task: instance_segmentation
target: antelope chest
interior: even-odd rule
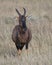
[[[20,34],[19,32],[18,37],[20,42],[22,43],[26,43],[28,39],[28,32],[26,31],[23,35],[22,33]]]

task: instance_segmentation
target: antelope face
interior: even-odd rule
[[[25,31],[27,27],[26,26],[26,17],[22,15],[20,18],[20,20],[19,24],[22,28],[24,31]]]

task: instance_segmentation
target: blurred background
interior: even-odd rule
[[[0,65],[52,65],[52,0],[0,0]],[[25,7],[27,11],[26,14],[27,17],[28,15],[27,19],[26,24],[27,22],[27,27],[29,27],[31,29],[32,33],[32,39],[30,43],[29,44],[28,56],[25,49],[25,47],[24,47],[22,52],[19,58],[19,56],[18,56],[16,47],[15,46],[14,42],[13,42],[11,37],[13,28],[18,24],[18,15],[15,10],[16,7],[20,12],[22,15],[23,13],[23,7]],[[31,22],[31,26],[30,24]]]

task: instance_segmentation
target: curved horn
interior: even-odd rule
[[[20,15],[21,15],[17,9],[16,8],[16,12]]]
[[[24,11],[24,16],[26,13],[26,9],[24,8],[23,7]]]

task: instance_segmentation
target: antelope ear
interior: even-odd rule
[[[17,17],[12,18],[15,19],[16,21],[20,18],[16,16]]]
[[[26,10],[27,9],[23,8],[24,10],[24,15],[23,13],[24,17],[26,14]]]
[[[16,17],[16,20],[20,18],[18,17]]]
[[[15,9],[19,16],[21,16],[20,12],[16,9]]]

